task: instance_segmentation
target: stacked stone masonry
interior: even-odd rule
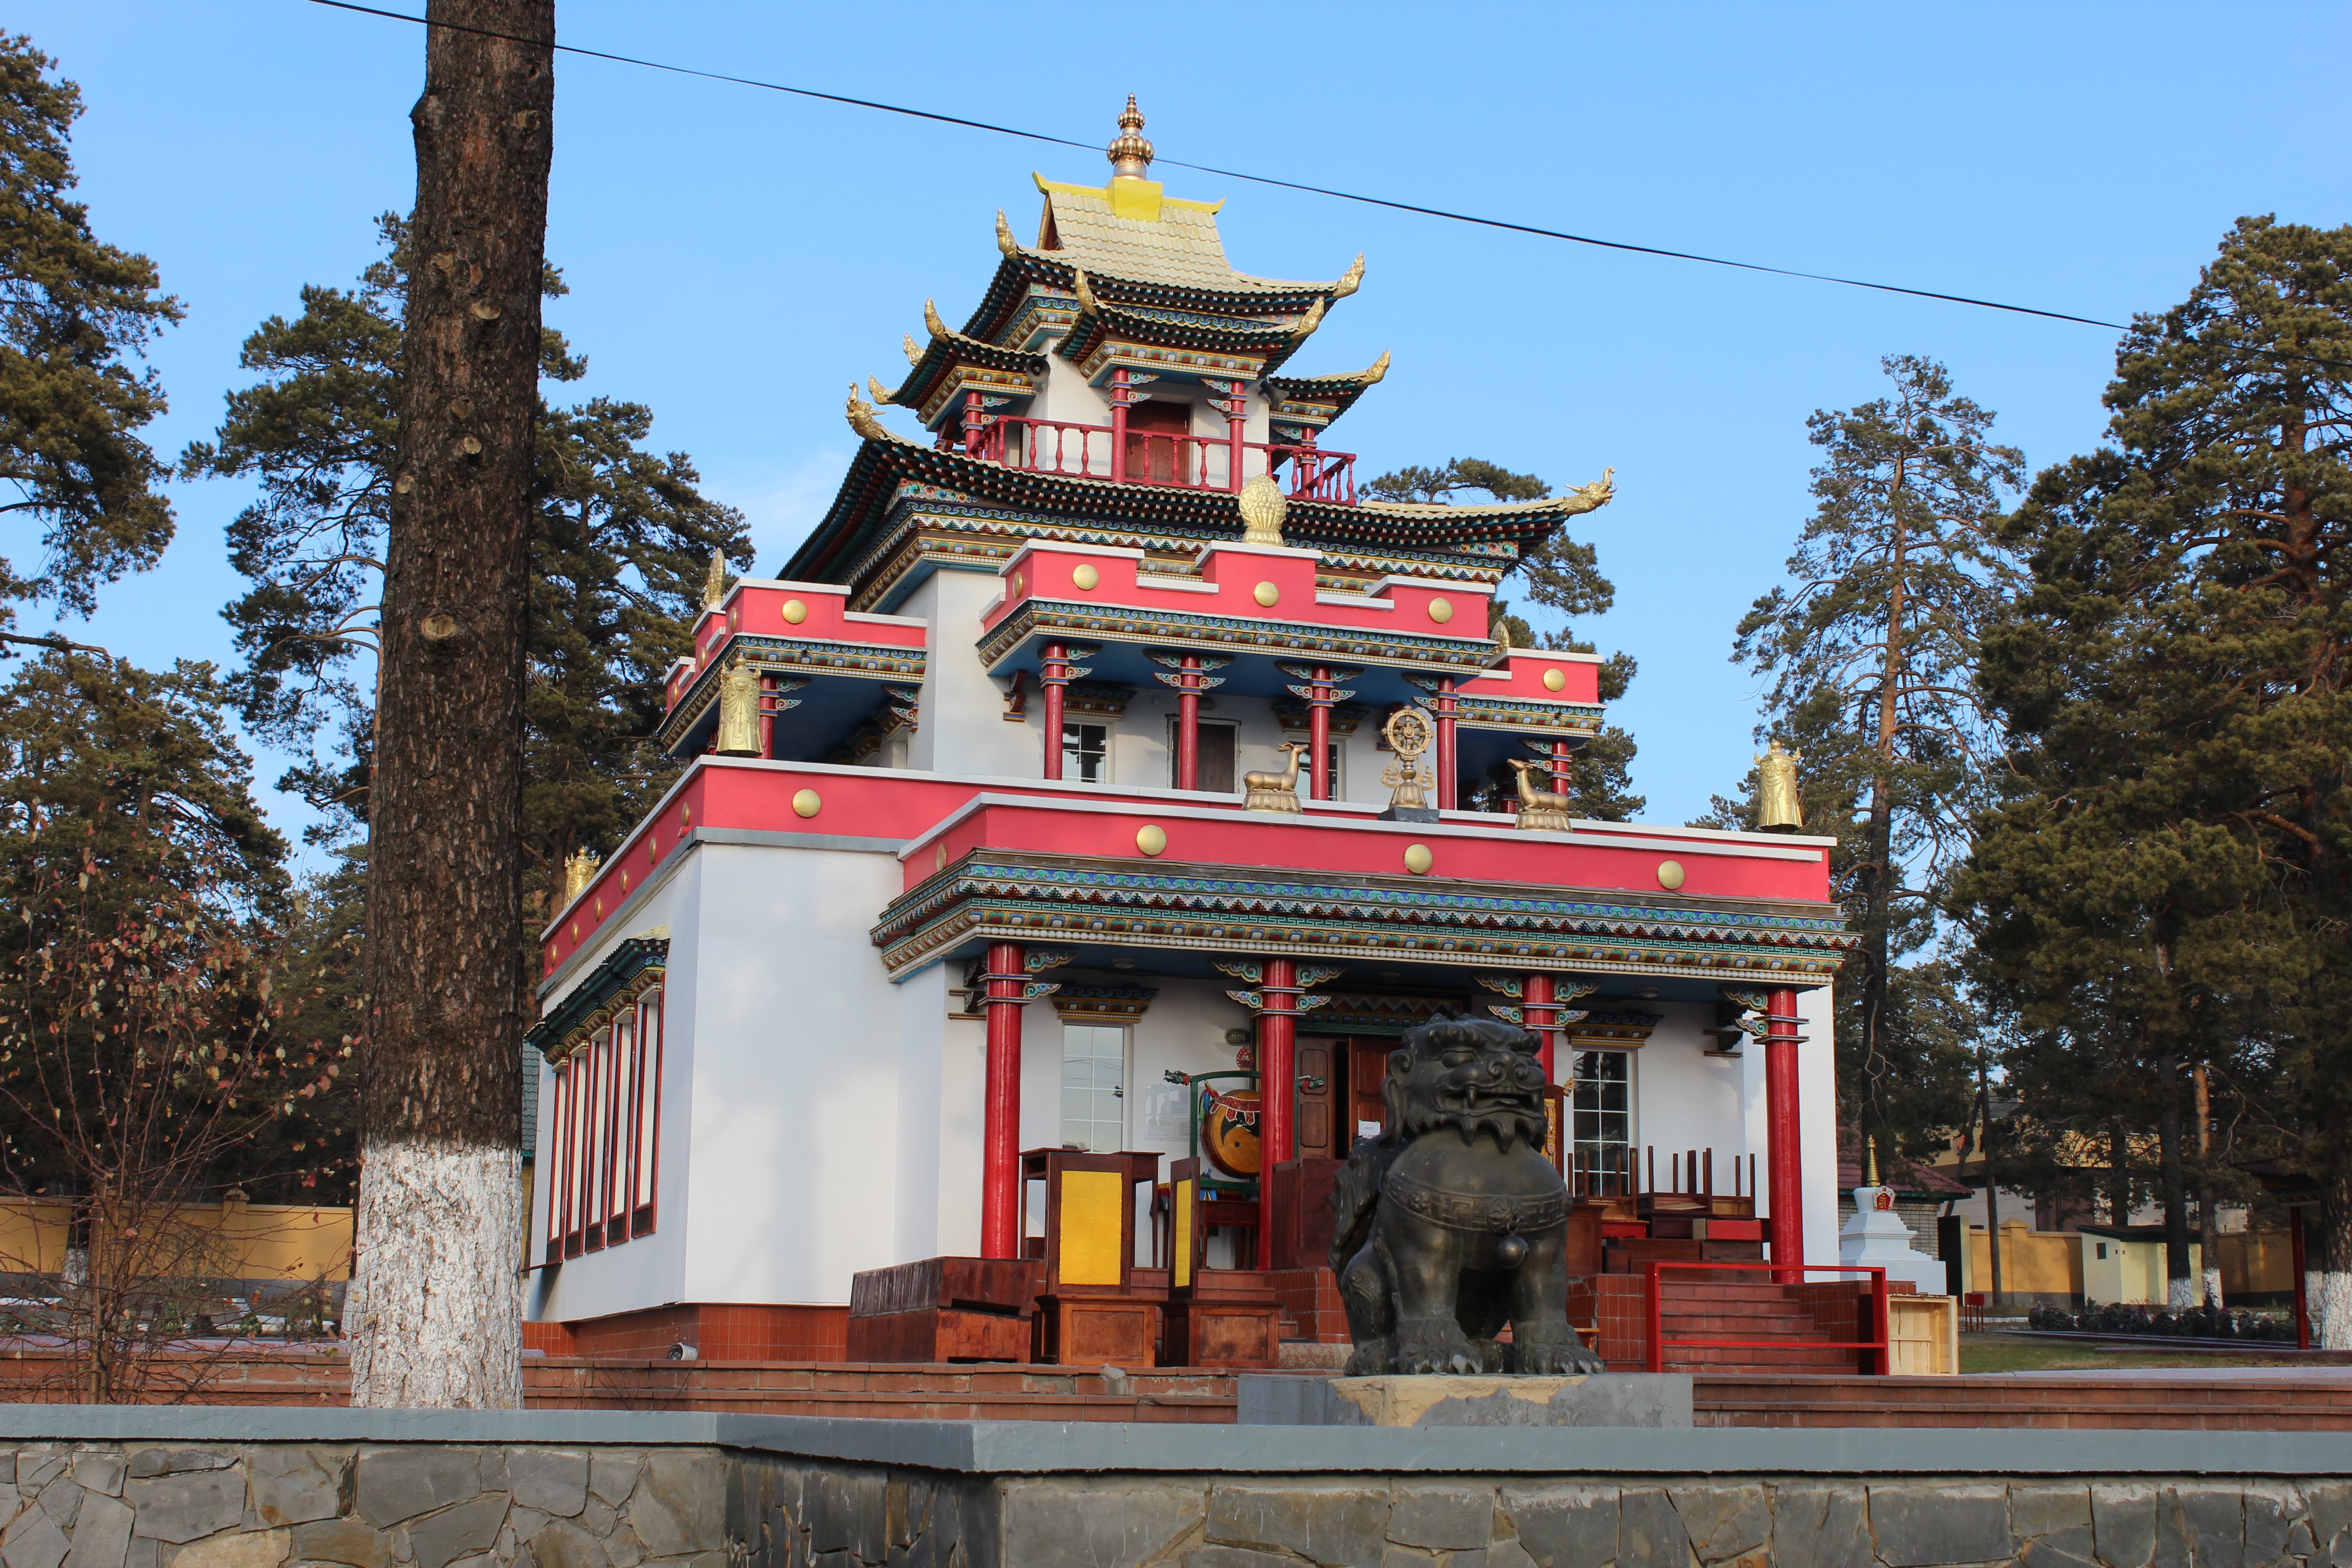
[[[712,1447],[55,1443],[0,1451],[0,1563],[6,1568],[1935,1568],[1947,1564],[2022,1563],[2033,1568],[2257,1568],[2352,1564],[2352,1481],[2139,1477],[2109,1480],[1654,1479],[1629,1484],[1533,1478],[1397,1479],[1149,1475],[1022,1477],[891,1468]]]

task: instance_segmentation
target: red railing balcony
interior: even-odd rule
[[[1205,489],[1234,490],[1259,474],[1274,474],[1290,499],[1355,505],[1354,455],[1307,445],[1252,442],[1169,432],[1129,430],[1122,437],[1113,426],[999,415],[965,430],[961,446],[968,455],[1025,471]],[[943,432],[939,445],[951,450],[957,443],[952,433]]]

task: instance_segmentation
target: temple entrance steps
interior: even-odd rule
[[[1874,1366],[1875,1353],[1838,1345],[1874,1337],[1873,1306],[1864,1287],[1851,1280],[1784,1285],[1743,1270],[1661,1277],[1657,1323],[1665,1344],[1660,1369],[1714,1375],[1743,1372],[1783,1373],[1861,1373]],[[1650,1369],[1651,1305],[1647,1273],[1604,1273],[1570,1281],[1570,1321],[1598,1328],[1596,1349],[1614,1372]],[[1676,1341],[1739,1341],[1737,1344],[1685,1344]]]

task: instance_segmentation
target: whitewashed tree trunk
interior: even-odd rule
[[[2223,1295],[2221,1272],[2218,1267],[2209,1264],[2202,1270],[2203,1281],[2204,1303],[2219,1310],[2226,1305]]]
[[[2320,1336],[2325,1275],[2317,1269],[2307,1269],[2304,1275],[2305,1311],[2311,1329],[2315,1346],[2324,1343]]]
[[[514,1282],[522,1259],[522,1194],[519,1155],[511,1149],[462,1150],[420,1143],[383,1143],[368,1149],[361,1176],[356,1233],[368,1240],[356,1259],[343,1321],[352,1358],[352,1405],[520,1408],[520,1293]]]
[[[2352,1350],[2352,1271],[2328,1270],[2322,1277],[2317,1325],[2319,1347],[2330,1350]]]
[[[2168,1278],[2167,1290],[2167,1310],[2177,1313],[2197,1306],[2196,1282],[2192,1277]]]

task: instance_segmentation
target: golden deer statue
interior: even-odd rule
[[[1536,787],[1529,775],[1540,767],[1549,773],[1549,764],[1507,759],[1517,775],[1517,787],[1520,805],[1516,825],[1520,830],[1570,832],[1569,804],[1566,795]]]
[[[1298,813],[1301,809],[1296,791],[1301,759],[1309,748],[1306,742],[1286,742],[1276,749],[1290,753],[1287,772],[1246,772],[1243,777],[1246,792],[1244,809],[1257,811]]]

